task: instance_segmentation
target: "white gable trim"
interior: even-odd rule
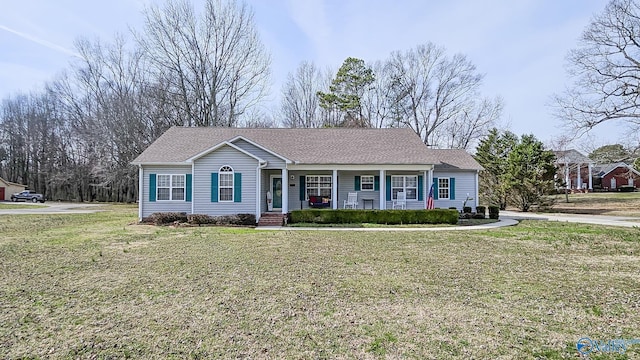
[[[255,159],[260,163],[266,163],[266,161],[250,153],[227,141],[224,141],[186,160],[187,163],[191,163],[200,158],[224,146],[228,146],[246,155]]]
[[[623,162],[619,163],[615,166],[611,168],[608,172],[607,172],[600,176],[603,177],[607,175],[616,169],[620,167],[625,167],[630,170],[635,174],[639,176],[640,176],[640,172],[639,172],[631,166]]]
[[[289,164],[293,162],[283,156],[276,153],[252,141],[243,136],[239,135],[228,141],[231,143],[233,143],[238,140],[243,140],[256,147],[270,154],[279,158]]]

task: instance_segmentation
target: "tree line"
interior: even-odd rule
[[[144,25],[127,35],[117,35],[109,41],[81,38],[74,43],[78,58],[40,90],[7,97],[0,102],[0,176],[10,181],[22,183],[52,199],[88,201],[135,201],[137,197],[137,170],[129,163],[170,126],[282,127],[410,127],[417,133],[427,146],[472,149],[487,136],[502,112],[502,99],[483,96],[481,89],[484,76],[464,54],[448,54],[443,47],[427,42],[411,49],[394,51],[385,59],[368,62],[348,57],[337,70],[322,69],[307,60],[289,73],[281,89],[281,105],[265,114],[260,105],[270,93],[271,55],[259,38],[251,8],[235,0],[206,0],[203,8],[197,9],[187,0],[175,0],[162,5],[151,5],[143,11]],[[614,119],[626,119],[637,125],[639,56],[637,28],[640,11],[636,0],[611,0],[602,14],[596,17],[585,31],[577,49],[569,53],[569,68],[577,82],[566,92],[555,97],[556,115],[575,129],[589,129],[602,122]]]
[[[362,59],[347,58],[337,72],[321,70],[311,62],[302,62],[287,78],[283,86],[280,107],[265,115],[258,106],[269,93],[271,56],[258,36],[252,9],[236,0],[207,0],[202,9],[197,9],[187,0],[176,0],[160,6],[152,5],[143,11],[144,24],[142,28],[132,30],[130,36],[117,35],[110,41],[80,38],[74,43],[77,56],[64,71],[38,91],[6,97],[0,104],[0,176],[10,181],[22,183],[52,199],[86,201],[133,201],[137,199],[138,171],[129,163],[170,126],[274,127],[412,127],[429,146],[469,148],[499,118],[502,107],[501,100],[481,97],[480,88],[483,76],[463,54],[447,55],[444,48],[428,43],[407,51],[393,52],[387,60],[367,64]]]

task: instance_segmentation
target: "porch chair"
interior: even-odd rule
[[[405,209],[406,207],[406,193],[404,192],[398,192],[395,200],[393,200],[392,205],[392,209]]]
[[[345,209],[349,208],[353,209],[357,209],[358,204],[357,193],[358,192],[350,192],[349,191],[347,200],[344,200],[344,203],[343,208]]]

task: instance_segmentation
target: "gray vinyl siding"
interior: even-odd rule
[[[161,201],[149,202],[149,174],[164,174],[168,175],[187,174],[191,174],[191,166],[187,165],[185,166],[143,166],[143,176],[142,217],[145,218],[156,212],[182,212],[191,213],[191,209],[192,203],[184,201]]]
[[[219,215],[226,215],[242,213],[256,214],[256,170],[258,165],[258,161],[250,156],[228,146],[223,146],[215,151],[196,160],[194,164],[193,189],[193,199],[194,213],[198,214]],[[241,202],[211,202],[211,173],[217,173],[224,164],[232,167],[235,173],[242,173],[242,179]]]
[[[289,181],[289,185],[293,184],[295,186],[289,186],[289,201],[288,206],[289,211],[304,209],[309,208],[308,201],[300,201],[300,176],[313,175],[319,175],[332,176],[332,171],[317,171],[289,171],[289,176],[293,175],[294,179]],[[342,181],[340,180],[340,171],[338,174],[338,182]]]
[[[266,169],[281,169],[285,167],[285,161],[278,157],[266,151],[255,146],[244,140],[240,139],[234,142],[233,144],[246,151],[266,161],[267,161]]]
[[[415,175],[423,177],[423,201],[417,200],[407,199],[406,204],[406,209],[413,210],[418,210],[426,208],[426,203],[425,201],[428,195],[428,179],[425,175],[424,171],[419,172],[399,171],[387,171],[385,176],[408,175]],[[393,201],[386,201],[386,209],[393,209]],[[383,187],[381,180],[381,190],[386,192],[386,183]],[[386,200],[386,193],[385,198]]]
[[[364,175],[379,176],[379,171],[364,171],[360,172],[342,171],[338,173],[338,208],[344,208],[344,201],[347,200],[349,192],[357,192],[358,205],[358,209],[363,209],[364,204],[363,199],[373,199],[373,209],[379,209],[380,199],[380,191],[355,191],[355,177]],[[367,208],[369,208],[371,204],[367,203]]]
[[[471,206],[475,210],[476,199],[478,195],[476,191],[475,177],[476,171],[434,171],[433,178],[455,178],[455,200],[434,200],[434,206],[437,208],[442,208],[455,207],[461,211],[468,192],[468,195],[474,199],[468,202],[466,206]]]

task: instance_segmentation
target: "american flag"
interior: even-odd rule
[[[430,188],[429,194],[428,196],[426,209],[434,209],[434,197],[433,190],[434,192],[434,188],[433,184]]]

